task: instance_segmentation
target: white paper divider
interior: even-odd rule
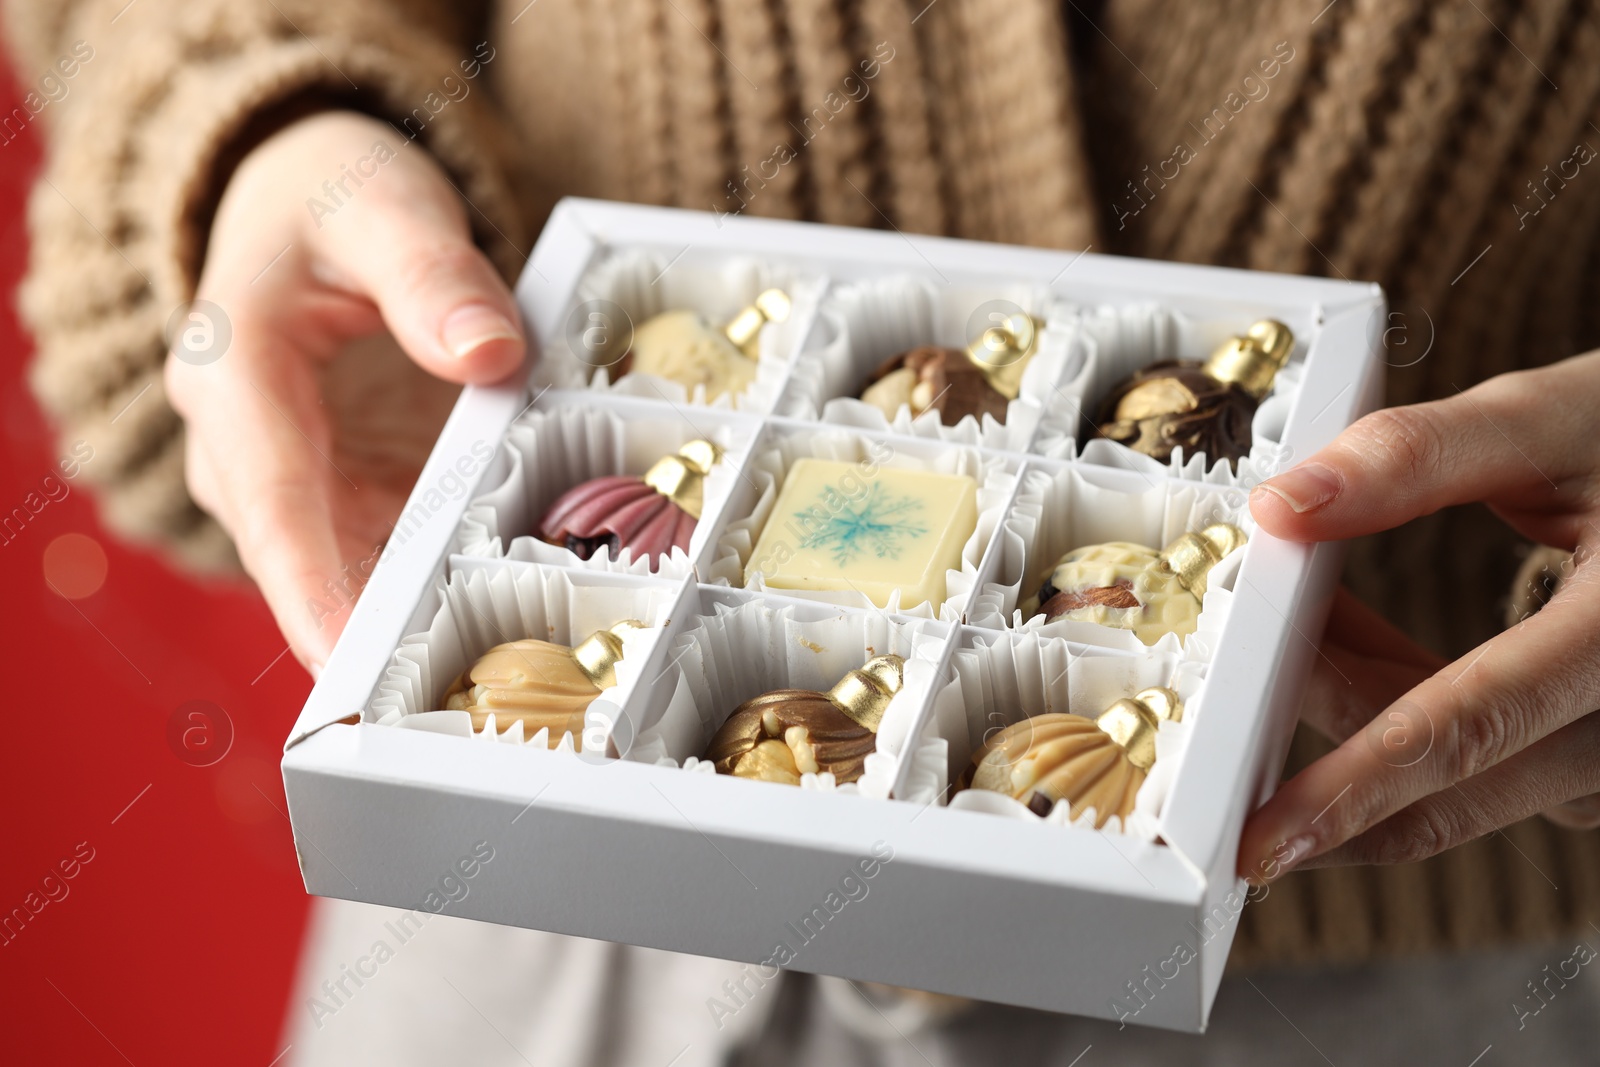
[[[872,436],[841,429],[805,429],[790,425],[770,431],[755,447],[726,507],[725,523],[705,573],[710,582],[763,591],[768,589],[760,571],[745,581],[745,567],[770,515],[783,481],[794,462],[804,456],[860,464],[863,480],[870,481],[878,468],[926,470],[973,477],[978,483],[976,529],[963,546],[960,568],[946,570],[946,598],[940,606],[928,602],[902,609],[898,590],[891,594],[885,611],[960,623],[979,581],[987,547],[1001,521],[1016,480],[1016,462],[999,455],[943,442]],[[778,593],[845,606],[876,608],[865,595],[852,591],[833,592],[773,589]]]
[[[599,693],[586,711],[584,748],[599,752],[611,737],[624,707],[641,679],[681,596],[680,583],[559,569],[537,565],[500,563],[453,571],[440,587],[442,603],[427,630],[404,637],[363,716],[367,722],[466,736],[472,735],[469,712],[440,710],[447,687],[491,647],[528,637],[573,646],[592,633],[627,619],[638,619],[651,628],[623,636],[623,655],[614,668],[618,684]],[[491,720],[480,734],[487,740],[545,745],[545,729],[525,739],[520,722],[499,733]],[[567,751],[579,746],[569,735],[557,741]]]
[[[1137,794],[1135,808],[1125,820],[1114,815],[1104,829],[1155,842],[1162,808],[1183,759],[1192,725],[1203,713],[1204,664],[1171,650],[1149,649],[1129,655],[1072,645],[1068,641],[1035,633],[986,633],[969,628],[951,657],[948,680],[936,690],[920,741],[944,740],[948,745],[947,779],[940,787],[953,790],[978,747],[989,737],[1022,720],[1049,713],[1069,713],[1093,719],[1117,700],[1157,684],[1175,689],[1185,705],[1181,722],[1162,722],[1157,737],[1157,760]],[[1094,828],[1096,812],[1090,807],[1073,820],[1070,804],[1059,803],[1043,818],[1007,795],[973,788],[951,795],[947,804],[952,808],[987,812],[1013,818]]]
[[[1132,632],[1085,621],[1062,618],[1052,622],[1031,614],[1038,589],[1062,555],[1081,546],[1114,541],[1128,541],[1159,549],[1183,533],[1220,522],[1237,524],[1249,535],[1256,530],[1243,490],[1208,487],[1121,471],[1100,470],[1081,464],[1046,464],[1037,461],[1022,472],[1016,498],[998,532],[989,577],[969,606],[969,622],[980,627],[1042,632],[1086,644],[1137,652],[1147,648]],[[1248,543],[1212,571],[1195,633],[1181,641],[1169,633],[1152,647],[1174,650],[1191,647],[1200,652],[1213,646],[1232,601],[1231,583],[1240,557],[1250,549]]]
[[[575,353],[565,331],[556,336],[533,373],[533,387],[584,388],[682,404],[759,413],[771,412],[781,395],[794,356],[809,329],[828,279],[824,276],[745,256],[711,258],[687,248],[677,257],[649,250],[622,248],[602,255],[589,268],[578,285],[569,315],[585,302],[607,300],[622,308],[634,328],[660,312],[683,309],[697,311],[718,328],[767,288],[780,287],[791,297],[791,315],[782,323],[767,323],[760,332],[757,374],[751,385],[735,396],[724,395],[708,402],[702,385],[691,393],[674,380],[631,372],[613,380],[614,367],[595,367]]]
[[[472,500],[458,530],[454,549],[462,554],[623,573],[679,578],[691,574],[696,561],[708,549],[746,453],[758,434],[758,423],[724,413],[688,412],[624,399],[565,391],[548,393],[510,426],[497,458],[505,473],[493,488]],[[686,553],[678,548],[654,559],[623,549],[614,560],[604,547],[584,562],[568,549],[543,542],[536,533],[539,522],[561,494],[587,480],[616,474],[643,475],[656,460],[676,452],[684,443],[705,436],[724,449],[724,457],[705,478],[703,511]]]
[[[904,758],[910,760],[911,793],[901,799],[930,802],[941,787],[946,756],[943,738],[927,738],[907,752],[907,742],[936,683],[951,628],[933,621],[862,610],[832,610],[817,604],[780,597],[762,597],[731,590],[720,596],[707,597],[701,611],[672,636],[662,676],[649,687],[655,693],[638,739],[626,758],[644,762],[667,763],[706,774],[711,766],[700,758],[718,728],[741,703],[758,695],[782,688],[828,689],[875,654],[896,654],[907,660],[902,691],[890,702],[878,731],[876,751],[866,759],[865,773],[855,784],[835,785],[832,774],[803,775],[802,788],[854,792],[884,800],[891,795]]]
[[[1202,360],[1227,337],[1241,332],[1250,324],[1228,319],[1199,320],[1150,302],[1085,308],[1063,321],[1064,329],[1088,352],[1055,392],[1055,403],[1047,406],[1032,451],[1047,456],[1133,470],[1187,481],[1234,487],[1251,487],[1287,466],[1295,457],[1282,443],[1286,422],[1300,391],[1309,341],[1297,336],[1295,350],[1252,419],[1252,445],[1249,453],[1232,466],[1200,453],[1185,456],[1181,448],[1165,464],[1102,437],[1083,439],[1084,420],[1096,418],[1102,399],[1121,381],[1146,366],[1173,359]]]
[[[942,286],[917,275],[894,275],[835,286],[823,300],[818,316],[820,341],[800,353],[779,408],[781,414],[860,428],[1018,452],[1028,452],[1063,377],[1079,375],[1086,348],[1073,343],[1075,333],[1065,307],[1043,287],[1014,284],[978,288]],[[934,344],[961,350],[972,340],[973,318],[986,302],[1003,300],[1046,322],[1037,351],[1024,372],[1018,397],[1008,404],[1005,422],[968,416],[955,425],[945,427],[936,411],[913,419],[906,404],[891,418],[857,398],[875,370],[892,356],[923,345]],[[1071,444],[1056,434],[1054,447],[1063,455]]]

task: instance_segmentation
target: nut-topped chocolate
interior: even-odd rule
[[[474,731],[483,730],[492,713],[497,731],[502,733],[518,721],[523,724],[523,736],[530,739],[541,729],[549,729],[548,747],[555,748],[565,734],[571,733],[574,746],[581,749],[585,712],[600,692],[615,685],[615,665],[621,658],[624,635],[645,628],[639,620],[624,620],[605,630],[595,632],[573,647],[536,639],[523,639],[494,646],[453,682],[444,696],[444,710],[470,711]]]
[[[792,308],[789,296],[780,289],[767,289],[718,330],[695,311],[678,309],[656,314],[635,328],[629,353],[618,368],[620,373],[644,373],[676,381],[692,392],[696,386],[704,386],[707,403],[725,394],[738,395],[756,379],[760,329],[768,322],[785,322]]]
[[[539,539],[570,550],[585,560],[604,546],[614,560],[623,549],[631,549],[635,558],[648,557],[653,560],[675,548],[686,551],[703,509],[704,479],[723,452],[708,440],[694,440],[657,462],[642,476],[608,476],[584,482],[560,496],[539,523]]]
[[[1094,808],[1096,827],[1103,827],[1113,816],[1125,817],[1133,811],[1137,794],[1155,760],[1155,737],[1162,720],[1181,721],[1183,710],[1179,694],[1166,687],[1152,687],[1118,700],[1094,719],[1067,713],[1051,713],[1024,719],[993,735],[978,749],[957,787],[984,789],[1010,795],[1041,816],[1048,815],[1059,801],[1068,801],[1073,820]]]
[[[928,344],[895,355],[877,368],[859,398],[880,410],[892,420],[904,406],[915,418],[932,409],[944,425],[954,425],[969,415],[981,420],[985,414],[1004,424],[1008,403],[1019,395],[1021,378],[1036,351],[1043,324],[1019,311],[987,326],[964,350]]]
[[[906,406],[914,419],[929,410],[937,411],[943,425],[953,425],[969,415],[981,420],[987,414],[1003,424],[1009,400],[989,383],[989,376],[960,350],[928,344],[893,356],[877,369],[860,398],[892,418]]]
[[[904,659],[886,654],[871,658],[860,668],[849,672],[827,692],[803,689],[779,689],[748,700],[735,709],[710,742],[705,757],[719,773],[797,786],[804,773],[832,773],[840,785],[858,780],[863,772],[866,758],[876,749],[877,732],[886,708],[903,685]]]
[[[1204,361],[1162,361],[1138,372],[1113,389],[1102,402],[1095,423],[1085,426],[1085,436],[1100,435],[1165,463],[1180,446],[1186,456],[1204,452],[1210,462],[1221,460],[1232,462],[1248,454],[1252,443],[1251,424],[1260,401],[1270,392],[1276,376],[1294,349],[1294,336],[1285,324],[1267,318],[1254,323],[1245,334],[1228,339]]]
[[[1147,646],[1169,633],[1184,637],[1195,630],[1211,568],[1246,541],[1246,534],[1237,526],[1221,523],[1183,534],[1161,550],[1129,542],[1111,542],[1080,547],[1063,555],[1037,592],[1038,612],[1051,621],[1066,618],[1130,630]]]

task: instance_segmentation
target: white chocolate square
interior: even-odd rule
[[[977,526],[977,482],[968,476],[804,457],[792,464],[745,570],[746,585],[759,572],[769,588],[808,591],[858,591],[879,607],[887,607],[891,593],[899,589],[901,611],[930,601],[937,608],[946,596],[946,571],[960,566],[962,548]]]

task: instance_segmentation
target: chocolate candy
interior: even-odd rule
[[[651,317],[635,329],[630,350],[620,367],[621,373],[640,372],[676,381],[692,392],[696,386],[704,386],[707,403],[725,394],[738,395],[755,380],[759,348],[759,331],[766,322],[784,322],[792,308],[789,298],[782,290],[768,289],[718,331],[695,311],[671,310]]]
[[[903,611],[925,602],[942,603],[946,594],[946,571],[960,567],[962,548],[977,526],[976,482],[972,477],[905,468],[878,467],[872,475],[863,474],[860,464],[803,457],[793,462],[746,567],[747,584],[758,571],[769,588],[817,591],[856,591],[883,608],[897,589]]]
[[[474,731],[482,731],[492,713],[499,733],[510,728],[513,722],[522,722],[525,738],[530,738],[542,728],[549,729],[548,746],[555,749],[564,734],[572,734],[574,746],[580,748],[586,708],[602,690],[615,685],[615,665],[622,655],[622,639],[627,633],[645,628],[639,620],[626,620],[592,634],[574,648],[531,638],[495,645],[454,681],[445,694],[444,709],[470,711]]]
[[[1038,612],[1052,621],[1063,617],[1131,630],[1144,644],[1151,645],[1169,632],[1183,638],[1194,631],[1201,608],[1210,568],[1247,540],[1243,530],[1230,524],[1215,524],[1200,531],[1185,533],[1160,551],[1130,542],[1112,542],[1081,547],[1062,556],[1038,591]]]
[[[931,409],[938,412],[943,425],[953,425],[969,415],[981,419],[986,413],[1003,424],[1009,401],[1018,397],[1022,375],[1037,350],[1043,323],[1019,312],[1003,316],[996,313],[994,320],[964,351],[935,345],[921,346],[893,356],[876,370],[859,398],[882,411],[886,418],[893,419],[903,405],[909,407],[913,419]]]
[[[1205,361],[1165,361],[1143,369],[1115,387],[1102,403],[1095,423],[1085,426],[1085,436],[1103,436],[1165,463],[1179,446],[1187,456],[1203,452],[1211,463],[1221,459],[1232,462],[1248,454],[1252,441],[1251,423],[1260,401],[1270,392],[1275,377],[1293,350],[1294,336],[1287,326],[1272,319],[1254,323],[1244,335],[1228,339]]]
[[[904,659],[888,654],[871,658],[859,669],[850,671],[827,693],[803,689],[783,689],[767,693],[742,703],[715,734],[705,755],[719,773],[798,786],[803,773],[832,773],[839,784],[857,781],[863,772],[866,757],[875,750],[877,732],[885,710],[903,684]]]
[[[958,349],[928,345],[916,348],[892,357],[875,371],[870,385],[862,392],[861,399],[877,408],[891,419],[906,405],[915,419],[929,409],[937,411],[943,425],[953,425],[969,415],[980,419],[987,414],[1003,424],[1009,401],[989,383],[989,376]]]
[[[972,764],[957,786],[1001,792],[1023,803],[1041,817],[1049,814],[1058,801],[1068,801],[1073,820],[1093,807],[1096,827],[1103,827],[1113,816],[1126,817],[1134,808],[1137,793],[1155,759],[1155,738],[1160,720],[1181,721],[1183,709],[1177,693],[1165,687],[1153,687],[1117,701],[1095,719],[1067,713],[1050,713],[1019,721],[989,738],[974,754]]]
[[[721,450],[711,442],[699,439],[685,444],[676,454],[657,461],[644,476],[610,476],[587,481],[561,495],[539,523],[539,537],[545,542],[569,549],[585,560],[604,546],[614,560],[624,548],[632,550],[634,558],[661,556],[675,547],[686,551],[703,509],[703,481],[712,466],[721,458]]]

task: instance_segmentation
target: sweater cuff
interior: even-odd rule
[[[193,296],[212,210],[232,165],[267,125],[305,107],[349,106],[392,122],[400,135],[426,144],[466,200],[476,239],[509,280],[526,257],[504,147],[511,143],[496,117],[483,73],[487,46],[455,56],[449,47],[379,26],[314,39],[261,32],[228,51],[175,39],[172,27],[158,24],[117,52],[129,62],[85,66],[74,108],[64,109],[51,131],[49,161],[30,201],[31,263],[19,297],[24,318],[38,341],[31,382],[67,444],[83,440],[95,451],[82,476],[102,490],[102,517],[114,531],[133,540],[163,543],[190,564],[229,566],[234,558],[212,522],[190,501],[183,478],[181,423],[166,401],[162,384],[166,319]]]

